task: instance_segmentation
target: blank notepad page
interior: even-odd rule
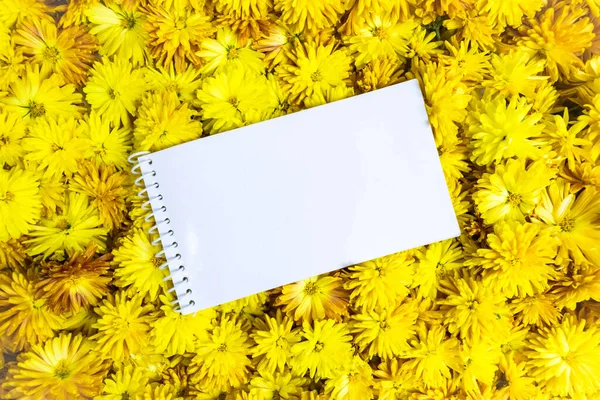
[[[165,207],[164,216],[170,220],[169,225],[158,225],[161,233],[172,230],[178,248],[167,251],[167,255],[180,254],[180,260],[169,266],[172,272],[183,264],[187,281],[176,289],[179,296],[187,291],[194,304],[183,312],[188,313],[234,300],[262,291],[375,258],[459,235],[459,230],[417,81],[413,80],[383,89],[169,148],[140,158],[152,160],[152,164],[140,162],[142,172],[155,171],[159,188],[148,187],[149,193],[163,195],[160,203],[152,204],[153,208]]]

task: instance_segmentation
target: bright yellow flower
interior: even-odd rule
[[[18,238],[23,234],[28,233],[36,222],[40,217],[42,209],[41,198],[39,194],[39,178],[30,172],[15,168],[8,170],[0,169],[0,241],[4,241],[12,238]]]
[[[571,310],[575,310],[582,302],[589,300],[600,301],[600,267],[591,265],[574,268],[574,271],[562,277],[556,282],[549,295],[555,306],[561,309],[564,307]]]
[[[560,313],[558,309],[554,304],[554,297],[543,294],[538,294],[531,297],[520,298],[513,300],[510,306],[511,310],[515,316],[517,322],[522,323],[526,326],[531,325],[535,325],[539,327],[555,325],[559,319]]]
[[[492,99],[484,99],[485,103],[483,110],[474,112],[472,116],[474,123],[470,125],[469,130],[472,138],[471,143],[472,148],[471,159],[479,165],[489,165],[507,158],[517,157],[521,159],[531,158],[535,160],[543,157],[545,142],[540,137],[544,126],[538,123],[543,115],[534,112],[530,113],[531,107],[524,98],[513,96],[509,103],[503,96],[497,96]]]
[[[16,364],[9,368],[4,386],[9,389],[6,397],[11,399],[24,398],[39,400],[53,398],[59,399],[78,398],[92,398],[99,394],[103,376],[106,372],[107,366],[92,350],[93,346],[92,342],[80,335],[63,334],[45,342],[34,346],[28,351],[20,355]]]
[[[86,152],[86,159],[92,160],[96,165],[100,165],[104,164],[109,166],[113,165],[120,169],[124,169],[128,166],[127,157],[131,152],[131,133],[129,129],[124,127],[111,127],[110,120],[98,112],[91,110],[82,124],[83,130],[80,137],[85,144]]]
[[[212,17],[204,15],[193,9],[180,7],[164,8],[149,3],[147,9],[145,28],[149,35],[149,40],[151,44],[150,54],[154,57],[158,66],[168,69],[173,64],[178,72],[186,71],[186,65],[188,61],[196,66],[200,66],[200,59],[196,54],[203,39],[211,36],[215,30],[210,21]]]
[[[392,59],[407,57],[409,50],[409,41],[418,26],[417,22],[412,19],[400,22],[384,12],[378,14],[367,14],[364,21],[356,31],[355,35],[345,37],[344,40],[348,45],[348,49],[356,57],[355,62],[357,67],[361,68],[366,64],[375,59],[389,58]]]
[[[421,249],[416,252],[417,262],[415,265],[415,274],[412,287],[417,289],[417,293],[418,297],[434,300],[438,294],[440,280],[452,275],[454,272],[462,267],[464,259],[463,252],[458,242],[453,240],[446,240],[429,245],[426,249]]]
[[[444,323],[451,334],[457,334],[463,339],[469,339],[475,341],[485,338],[489,340],[511,330],[512,323],[510,319],[512,315],[506,303],[506,296],[496,288],[488,286],[465,273],[463,277],[459,275],[443,280],[439,290],[447,296],[442,300],[438,300]]]
[[[541,293],[547,290],[549,286],[549,280],[555,277],[553,264],[557,251],[558,241],[550,235],[549,230],[544,230],[540,224],[521,224],[517,222],[509,223],[500,222],[494,225],[494,234],[489,234],[486,239],[490,249],[481,248],[477,250],[476,256],[466,261],[465,266],[479,266],[483,268],[482,275],[484,284],[499,290],[509,298],[530,296]]]
[[[420,60],[427,62],[431,61],[432,57],[436,57],[438,55],[443,53],[443,50],[439,49],[443,42],[439,41],[433,41],[433,39],[437,37],[435,32],[429,32],[418,24],[416,28],[410,36],[408,43],[406,55],[413,62]]]
[[[527,364],[524,362],[517,363],[512,357],[500,360],[500,371],[504,374],[507,385],[504,387],[499,389],[498,394],[500,396],[507,396],[511,399],[518,400],[524,400],[537,399],[541,389],[535,385],[535,380],[526,373]]]
[[[28,254],[33,255],[43,254],[44,259],[58,250],[75,251],[82,251],[91,243],[95,243],[100,251],[105,250],[105,240],[108,229],[101,226],[101,222],[97,210],[90,205],[87,196],[70,192],[68,196],[65,208],[61,213],[48,218],[43,218],[30,234],[32,238],[26,242],[29,246]]]
[[[322,378],[332,378],[337,375],[339,369],[347,363],[351,361],[352,354],[351,341],[347,325],[343,323],[336,323],[333,319],[315,320],[312,325],[307,322],[303,322],[303,326],[302,334],[303,340],[293,345],[291,350],[294,357],[291,362],[295,373],[301,376],[308,372],[311,378],[321,379]]]
[[[593,394],[600,389],[600,382],[597,378],[600,374],[600,333],[596,327],[585,320],[578,320],[567,316],[560,325],[544,329],[531,335],[528,345],[529,350],[524,353],[528,358],[528,374],[536,380],[547,392],[562,396]]]
[[[151,304],[142,305],[142,299],[139,295],[129,300],[123,292],[117,292],[114,296],[110,296],[94,309],[100,318],[93,326],[99,331],[91,338],[97,342],[96,348],[104,357],[119,361],[126,360],[139,353],[148,346],[150,338],[149,333],[153,319],[149,314],[155,307]]]
[[[44,1],[34,0],[24,0],[20,1],[0,0],[0,9],[3,11],[0,14],[0,23],[2,23],[8,27],[25,22],[29,22],[37,20],[46,20],[51,22],[55,22],[50,14],[54,8]]]
[[[501,356],[500,350],[496,347],[483,340],[472,345],[465,344],[459,353],[462,361],[465,366],[461,376],[463,388],[467,392],[479,391],[479,384],[490,386],[494,382],[495,376]]]
[[[87,24],[88,20],[87,16],[85,14],[86,12],[100,2],[100,0],[72,0],[74,1],[69,1],[66,7],[66,10],[59,20],[59,25],[66,28],[74,25],[78,25]]]
[[[58,31],[55,23],[44,20],[35,21],[22,25],[16,32],[15,43],[22,46],[23,53],[31,57],[31,60],[41,65],[41,75],[48,75],[55,72],[63,82],[80,84],[84,83],[87,77],[87,72],[95,58],[97,47],[94,37],[81,28],[76,26]]]
[[[568,77],[576,70],[583,67],[583,63],[580,57],[586,48],[592,44],[594,26],[586,15],[586,8],[564,2],[557,2],[548,8],[538,17],[534,19],[532,14],[525,24],[519,27],[520,37],[517,38],[517,45],[533,54],[542,55],[546,60],[546,71],[554,82],[559,78],[559,73]],[[539,2],[540,0],[529,0]]]
[[[204,80],[201,89],[196,93],[201,106],[205,127],[211,134],[219,133],[228,130],[264,120],[269,119],[277,106],[277,99],[267,79],[246,67],[239,66],[226,69]]]
[[[339,319],[346,311],[348,300],[348,296],[342,286],[342,281],[340,277],[326,276],[314,277],[308,279],[284,286],[281,291],[281,294],[277,300],[277,304],[284,305],[283,311],[287,314],[293,317],[294,321],[309,322],[326,318]]]
[[[476,83],[480,82],[490,69],[489,53],[480,51],[477,46],[473,46],[467,41],[460,41],[454,40],[451,42],[446,41],[445,46],[451,54],[447,55],[440,54],[438,57],[442,64],[446,65],[448,69],[448,73],[452,75],[460,75],[464,82]]]
[[[121,61],[130,61],[135,66],[144,65],[148,57],[146,46],[146,41],[147,35],[143,27],[145,20],[142,14],[131,8],[112,3],[108,7],[102,4],[98,3],[86,10],[85,15],[87,16],[92,27],[90,33],[96,37],[101,45],[100,54],[105,57],[116,55],[117,59]]]
[[[405,355],[409,358],[405,365],[407,368],[423,381],[426,388],[438,388],[444,386],[451,377],[451,370],[458,371],[462,369],[461,360],[459,356],[459,341],[455,338],[446,338],[446,329],[441,326],[434,326],[430,329],[423,326],[419,328],[417,339],[411,341],[411,348]]]
[[[23,245],[23,239],[10,239],[7,241],[0,241],[0,265],[7,267],[13,270],[24,267],[27,256],[25,247]]]
[[[494,21],[487,13],[481,13],[476,9],[472,9],[465,13],[458,14],[443,22],[443,26],[451,30],[457,30],[456,35],[457,40],[470,42],[473,46],[483,50],[491,50],[495,48],[498,38],[499,30]]]
[[[108,271],[110,266],[109,262],[111,255],[107,253],[95,259],[96,247],[91,245],[82,253],[74,253],[69,260],[63,263],[52,261],[42,264],[43,268],[40,280],[37,284],[37,288],[44,296],[51,307],[58,313],[70,312],[77,313],[83,309],[87,309],[92,306],[96,306],[102,297],[109,292],[108,284],[112,281]]]
[[[406,252],[403,252],[392,255],[383,257],[362,263],[358,265],[349,267],[349,271],[343,287],[347,290],[351,290],[350,297],[356,307],[360,307],[364,310],[371,310],[378,306],[382,308],[388,308],[392,307],[399,301],[403,300],[409,293],[408,287],[412,284],[414,272],[413,265],[414,258]]]
[[[139,229],[135,229],[130,236],[126,237],[121,244],[113,252],[114,257],[113,261],[117,266],[114,274],[116,278],[116,285],[123,288],[128,286],[135,285],[136,291],[143,296],[148,296],[150,300],[154,301],[161,290],[166,289],[167,285],[164,279],[168,274],[168,270],[164,264],[167,260],[163,257],[155,257],[160,250],[160,246],[152,246],[151,240],[145,232]],[[160,265],[164,268],[159,269]]]
[[[10,111],[15,113],[25,120],[33,120],[43,117],[54,118],[63,117],[67,119],[71,117],[78,117],[80,109],[77,105],[81,100],[81,95],[75,92],[75,86],[71,84],[62,85],[59,77],[55,74],[48,76],[40,72],[39,66],[28,66],[25,74],[13,82],[9,86],[9,96],[5,98],[0,98],[0,102],[4,104]]]
[[[278,398],[283,399],[288,399],[296,398],[295,395],[299,394],[300,387],[304,385],[308,379],[300,377],[296,377],[290,373],[277,373],[273,374],[266,371],[259,371],[260,375],[253,378],[250,382],[249,388],[250,392],[250,398],[258,400],[274,400]]]
[[[22,139],[25,135],[26,128],[26,124],[19,118],[17,114],[4,110],[0,110],[0,166],[5,164],[10,167],[15,166],[21,159],[24,154],[24,150],[21,145]]]
[[[78,170],[78,161],[83,158],[86,150],[85,143],[81,138],[84,128],[80,122],[73,118],[67,119],[60,117],[56,120],[52,119],[41,119],[37,121],[30,127],[28,137],[24,138],[22,142],[23,148],[27,153],[24,158],[28,161],[32,161],[37,164],[37,170],[43,172],[43,176],[47,178],[57,178],[63,175],[70,177]]]
[[[540,201],[535,210],[536,222],[543,222],[551,228],[553,235],[560,240],[559,256],[565,266],[571,260],[576,263],[591,263],[600,266],[600,196],[595,188],[589,187],[580,192],[577,196],[570,192],[568,183],[561,179],[557,179],[541,195]]]
[[[331,379],[327,380],[324,389],[325,393],[329,395],[331,400],[359,400],[372,399],[374,395],[373,390],[373,385],[374,381],[370,365],[359,356],[354,356],[348,364],[344,365],[342,370]]]
[[[327,88],[322,91],[316,91],[310,96],[304,99],[304,105],[308,108],[314,107],[344,99],[350,97],[354,95],[354,91],[352,87],[348,87],[344,84],[341,85]]]
[[[494,20],[499,27],[504,28],[506,24],[515,27],[519,27],[523,17],[533,17],[537,11],[541,9],[544,4],[544,0],[504,0],[500,1],[486,0],[479,0],[477,6],[483,11],[489,13],[490,17]]]
[[[351,329],[351,333],[355,335],[354,342],[358,347],[360,351],[368,349],[367,356],[371,358],[376,355],[385,360],[400,356],[409,348],[408,341],[414,336],[418,312],[416,303],[413,301],[391,307],[380,311],[374,310],[368,310],[352,316]]]
[[[293,48],[304,40],[304,36],[302,31],[295,31],[279,20],[270,25],[266,33],[259,39],[253,43],[253,48],[265,55],[263,61],[269,70],[289,60],[289,53]]]
[[[401,82],[403,79],[402,75],[404,72],[401,68],[399,61],[394,58],[383,58],[379,59],[376,59],[367,64],[362,70],[360,70],[356,82],[359,88],[364,92],[368,92]]]
[[[157,353],[164,354],[169,357],[173,355],[194,352],[196,348],[195,340],[199,337],[206,337],[210,329],[212,329],[212,322],[217,316],[216,312],[214,308],[207,309],[193,314],[184,315],[174,310],[174,306],[170,304],[171,298],[164,296],[160,296],[160,299],[163,304],[160,308],[162,312],[153,324],[151,334],[152,340]]]
[[[541,161],[535,162],[526,167],[524,160],[509,160],[504,164],[497,165],[494,173],[485,173],[478,182],[478,189],[473,196],[477,208],[486,223],[492,224],[500,220],[516,220],[524,223],[526,217],[532,212],[540,200],[544,188],[549,185],[551,180],[555,175],[555,171],[551,170]]]
[[[283,372],[286,364],[289,360],[289,356],[291,347],[300,340],[299,332],[301,328],[294,328],[293,318],[283,317],[279,307],[274,318],[265,314],[264,319],[258,317],[254,322],[254,329],[251,338],[255,341],[256,345],[252,347],[252,359],[258,359],[257,366],[259,370],[264,370],[273,373],[277,371]]]
[[[172,65],[169,69],[149,69],[146,74],[146,79],[150,89],[158,92],[167,91],[165,92],[175,93],[182,102],[194,103],[196,100],[196,91],[200,88],[202,81],[200,78],[200,71],[196,69],[192,66],[188,66],[184,71],[176,71]]]
[[[269,17],[269,12],[272,11],[272,0],[215,0],[216,21],[219,26],[230,26],[233,30],[237,32],[242,43],[244,43],[250,36],[254,39],[259,39],[262,35],[262,33],[267,31],[271,21]]]
[[[310,96],[315,92],[323,91],[328,88],[345,85],[349,77],[351,60],[343,50],[335,50],[333,44],[325,46],[312,43],[306,43],[302,46],[298,46],[290,56],[292,63],[288,64],[281,64],[276,71],[282,82],[282,90],[290,92],[290,101],[294,104],[301,104],[305,98]]]
[[[205,337],[198,338],[196,352],[191,365],[197,372],[192,378],[192,382],[199,382],[199,386],[204,390],[211,390],[216,389],[227,390],[231,387],[238,387],[243,383],[247,382],[248,368],[250,364],[248,336],[241,328],[241,324],[223,317],[219,324]]]
[[[202,41],[200,48],[196,55],[202,59],[205,63],[201,70],[202,73],[209,74],[231,67],[243,67],[251,70],[257,73],[262,73],[265,67],[262,62],[263,54],[251,49],[249,43],[243,46],[235,33],[230,28],[222,28],[217,31],[216,39],[207,38]]]
[[[506,54],[491,54],[491,67],[489,76],[484,78],[482,83],[484,87],[489,88],[494,93],[498,93],[508,97],[520,94],[533,97],[541,82],[547,81],[547,77],[538,75],[544,70],[545,63],[544,60],[537,59],[531,53],[518,49],[510,51]]]
[[[62,328],[63,317],[54,313],[51,309],[47,301],[35,287],[35,276],[31,272],[26,276],[16,271],[11,274],[0,274],[0,336],[8,340],[11,345],[11,351],[19,351],[53,337],[56,331]]]
[[[45,176],[47,177],[42,176],[40,183],[40,188],[39,192],[42,202],[43,207],[42,216],[45,217],[49,217],[53,215],[57,212],[57,208],[64,209],[65,205],[65,192],[66,188],[64,176],[51,177]]]
[[[197,139],[202,135],[202,123],[196,119],[197,112],[190,108],[188,103],[182,103],[175,93],[164,92],[154,93],[150,92],[143,97],[141,104],[138,108],[138,115],[135,121],[134,138],[134,148],[138,151],[142,150],[157,151],[182,143]]]
[[[8,89],[11,84],[19,79],[23,74],[26,68],[26,63],[25,65],[22,49],[14,44],[14,40],[10,38],[7,27],[6,30],[6,36],[7,42],[5,43],[0,42],[0,98],[4,95],[3,91]]]
[[[577,121],[570,121],[568,109],[566,106],[562,116],[558,115],[553,115],[546,125],[544,132],[544,137],[555,153],[559,162],[564,162],[568,165],[569,169],[574,169],[576,164],[580,164],[582,160],[586,157],[585,147],[589,146],[593,143],[581,136],[585,135],[581,132],[587,127],[587,122],[584,118]]]
[[[136,368],[131,364],[126,364],[110,375],[110,378],[105,379],[101,395],[95,397],[95,400],[112,400],[133,399],[141,398],[148,381],[148,377],[144,375],[144,371],[140,368]]]
[[[312,33],[325,28],[333,26],[337,21],[340,15],[345,11],[344,2],[337,0],[321,0],[317,2],[310,0],[274,0],[275,10],[281,14],[281,20],[292,27],[297,31],[301,31],[305,30]]]
[[[408,363],[401,363],[398,358],[392,358],[390,361],[379,363],[378,370],[372,371],[375,376],[375,387],[378,391],[380,400],[395,400],[401,398],[409,393],[415,392],[419,384],[420,380],[414,374],[411,368],[407,368]]]
[[[93,68],[90,72],[90,77],[86,85],[83,90],[86,94],[86,100],[90,104],[92,109],[97,111],[101,115],[109,120],[114,127],[118,126],[120,122],[126,127],[130,126],[130,122],[129,115],[135,115],[138,103],[146,89],[146,83],[143,70],[133,68],[129,62],[124,62],[118,59],[114,62],[109,61],[105,58],[103,63],[96,62]]]

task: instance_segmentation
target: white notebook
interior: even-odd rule
[[[187,314],[300,280],[386,255],[457,236],[459,230],[417,81],[413,80],[379,90],[194,141],[150,154],[133,157],[139,163],[132,169],[141,174],[137,183],[146,187],[139,194],[149,199],[162,246],[182,313]]]

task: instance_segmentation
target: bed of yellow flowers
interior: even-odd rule
[[[600,399],[600,81],[600,0],[105,0],[0,0],[0,294],[1,398],[12,399],[376,399]],[[134,189],[126,156],[135,151],[156,150],[415,78],[419,80],[449,188],[462,230],[461,237],[356,265],[185,317],[174,311],[162,259],[156,257],[144,211]]]

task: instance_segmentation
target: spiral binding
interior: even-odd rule
[[[139,175],[134,182],[135,185],[142,188],[137,194],[139,198],[146,200],[142,205],[142,209],[150,212],[145,218],[146,223],[154,218],[155,224],[147,231],[149,235],[159,232],[159,226],[163,224],[170,225],[170,218],[165,218],[160,221],[156,214],[158,212],[167,212],[167,207],[163,205],[153,210],[151,203],[163,200],[162,193],[150,198],[147,187],[159,188],[159,182],[148,183],[148,178],[156,176],[156,171],[153,170],[145,173],[141,172],[141,162],[147,162],[149,166],[153,164],[151,159],[139,160],[140,157],[151,153],[147,151],[142,151],[131,154],[128,158],[128,162],[133,165],[130,172],[134,175]],[[166,250],[172,248],[176,248],[180,245],[174,240],[170,245],[164,246],[163,240],[166,235],[170,237],[174,236],[174,231],[170,230],[165,234],[161,235],[159,234],[159,238],[152,241],[153,246],[162,245],[163,249],[155,254],[157,258],[165,256],[166,261],[158,267],[161,270],[167,269],[170,263],[181,258],[180,254],[170,258],[166,258]],[[170,272],[164,279],[164,281],[172,280],[174,286],[167,291],[170,293],[175,292],[177,288],[181,285],[189,282],[188,277],[184,276],[177,282],[172,275],[182,273],[186,270],[184,265],[180,265],[176,270]],[[192,294],[192,289],[187,289],[185,293],[179,295],[177,299],[171,302],[172,305],[179,303],[179,307],[175,311],[181,311],[196,304],[192,299],[187,304],[181,305],[181,299]]]

